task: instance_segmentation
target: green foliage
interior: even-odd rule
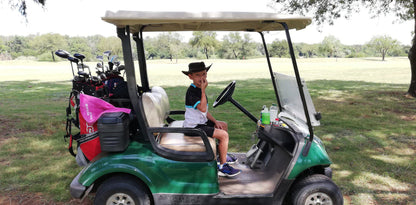
[[[331,36],[326,36],[323,40],[319,49],[321,53],[327,53],[328,55],[328,57],[341,57],[340,52],[342,48],[342,45],[339,39],[338,40],[335,36],[329,35]]]
[[[239,32],[230,32],[229,34],[223,37],[223,40],[222,45],[218,52],[220,58],[231,59],[246,59],[251,56],[255,55],[256,49],[256,44],[255,44],[247,33],[242,37]]]
[[[322,1],[288,0],[273,0],[280,5],[281,11],[292,13],[297,13],[303,15],[314,15],[314,20],[319,24],[326,22],[333,24],[334,20],[343,16],[347,18],[364,8],[368,8],[374,15],[374,17],[389,13],[394,14],[401,20],[415,20],[413,1],[403,0],[390,1],[380,0],[349,0],[345,1],[331,0]]]
[[[76,53],[80,53],[86,56],[86,59],[91,60],[91,59],[95,59],[95,56],[92,56],[92,47],[88,46],[88,42],[86,38],[80,37],[72,37],[67,40],[67,46],[63,46],[62,49],[64,49],[73,54]]]
[[[319,52],[319,45],[315,44],[309,44],[301,43],[299,44],[295,44],[295,49],[297,52],[299,57],[304,57],[309,58],[318,56],[322,56]]]
[[[206,33],[199,33],[194,33],[195,36],[187,43],[183,41],[183,36],[177,33],[163,33],[153,37],[146,37],[144,41],[145,45],[145,55],[149,59],[205,58],[210,57],[226,59],[246,59],[265,55],[262,43],[254,42],[248,34],[243,36],[237,32],[228,34],[224,36],[222,41],[215,40],[216,32]],[[39,61],[51,60],[46,53],[60,49],[66,50],[72,54],[79,53],[86,55],[86,61],[95,61],[97,55],[103,55],[104,51],[111,50],[113,55],[118,55],[122,60],[122,49],[120,40],[116,37],[105,37],[98,35],[83,37],[72,37],[49,33],[50,34],[23,36],[0,36],[0,59],[5,60],[15,59],[21,56],[31,56],[36,57]],[[366,45],[342,45],[336,37],[327,35],[321,43],[317,44],[294,43],[295,54],[299,57],[304,57],[308,58],[315,57],[369,57],[378,55],[376,51]],[[277,39],[268,45],[268,50],[271,57],[289,57],[288,50],[288,46],[286,41]],[[397,49],[390,49],[388,54],[392,56],[407,56],[410,46],[398,46]],[[137,52],[135,43],[132,43],[133,53]],[[58,57],[54,60],[60,60]]]
[[[219,43],[217,39],[216,38],[216,32],[208,31],[194,31],[193,33],[193,37],[190,39],[189,44],[202,50],[202,53],[205,55],[206,59],[209,59],[209,55],[218,47]]]
[[[400,46],[399,45],[398,41],[391,38],[391,37],[385,35],[383,36],[377,36],[373,37],[367,45],[369,47],[373,49],[382,56],[382,60],[384,61],[386,55],[393,52],[398,50]]]
[[[53,61],[53,51],[51,52],[46,52],[37,56],[38,61]]]
[[[288,46],[288,42],[285,40],[280,41],[278,40],[274,40],[270,46],[268,46],[269,50],[270,57],[274,57],[276,56],[280,58],[283,57],[289,57]]]

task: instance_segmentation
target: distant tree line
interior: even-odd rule
[[[261,43],[254,41],[248,33],[232,32],[222,37],[222,40],[217,40],[217,32],[209,32],[195,31],[187,43],[183,41],[183,36],[178,33],[162,33],[154,37],[146,37],[145,42],[145,50],[147,59],[167,59],[176,60],[182,58],[202,58],[242,59],[253,58],[265,55],[263,46]],[[50,34],[22,36],[0,36],[0,60],[10,60],[22,58],[28,58],[40,61],[50,61],[57,60],[52,53],[59,49],[63,49],[73,54],[78,53],[84,54],[89,61],[94,61],[97,55],[102,55],[103,51],[111,50],[114,55],[122,56],[121,41],[116,37],[105,37],[98,35],[83,37],[72,37],[64,35],[49,33]],[[363,45],[343,45],[335,36],[326,36],[320,44],[294,43],[295,54],[299,57],[309,58],[318,57],[326,57],[330,58],[345,57],[349,58],[362,57],[370,57],[379,56],[384,60],[385,56],[407,56],[410,46],[405,46],[401,45],[395,40],[388,36],[375,36],[367,43]],[[277,39],[268,45],[270,57],[289,57],[287,41]]]

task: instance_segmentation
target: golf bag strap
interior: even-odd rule
[[[78,110],[79,112],[79,101],[80,100],[76,99],[76,93],[72,92],[71,91],[68,102],[68,106],[66,110],[67,119],[66,124],[66,135],[64,135],[64,139],[66,142],[66,138],[69,138],[69,143],[68,150],[72,156],[73,154],[74,158],[76,155],[73,150],[73,146],[72,148],[74,138],[76,140],[80,138],[80,133],[75,134],[77,135],[72,135],[72,124],[73,122],[75,126],[79,127]],[[76,119],[74,119],[71,115],[71,98],[74,97],[75,97],[76,109]]]
[[[81,144],[87,142],[96,138],[97,136],[98,138],[98,131],[95,132],[87,134],[80,135],[78,134],[77,138],[74,139],[79,143],[77,144]]]

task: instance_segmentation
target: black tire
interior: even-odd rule
[[[314,205],[318,204],[327,205],[343,205],[343,195],[338,187],[331,179],[324,175],[316,174],[318,175],[312,175],[300,180],[300,181],[296,182],[291,190],[292,191],[291,196],[291,203],[295,205]]]
[[[94,203],[95,205],[118,204],[143,205],[150,205],[150,199],[148,193],[141,183],[137,182],[136,178],[125,176],[115,176],[103,182],[99,187],[96,193]]]

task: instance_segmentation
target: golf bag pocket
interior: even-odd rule
[[[76,139],[78,145],[82,152],[89,161],[90,161],[101,152],[100,142],[99,140],[97,128],[97,123],[89,123],[86,121],[81,113],[79,113],[80,133],[80,135],[78,139]]]
[[[83,135],[77,140],[79,147],[86,158],[90,161],[96,156],[101,153],[101,149],[100,142],[98,135],[98,131],[93,133]]]

